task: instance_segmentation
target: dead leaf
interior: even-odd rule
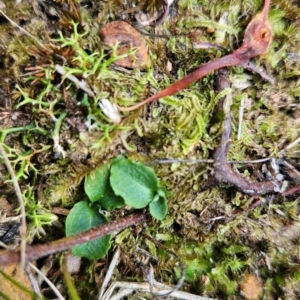
[[[129,24],[123,21],[113,21],[103,26],[100,31],[100,35],[104,43],[111,47],[113,46],[118,42],[120,43],[118,49],[117,54],[119,55],[123,54],[127,52],[132,48],[137,48],[135,55],[135,57],[131,56],[126,57],[118,60],[114,63],[120,66],[128,68],[143,68],[151,66],[151,62],[149,58],[146,44],[141,34],[134,28]]]
[[[33,298],[27,293],[23,291],[9,280],[6,278],[1,274],[0,275],[0,291],[10,297],[13,296],[13,299],[18,300],[32,300]],[[32,289],[30,281],[28,277],[24,271],[21,278],[21,269],[19,264],[18,263],[16,264],[12,264],[6,267],[1,269],[4,272],[13,279],[29,290],[31,291]]]
[[[240,284],[240,292],[242,296],[246,299],[251,300],[258,300],[262,289],[260,280],[255,276],[251,274],[246,274]]]

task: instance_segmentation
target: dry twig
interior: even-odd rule
[[[147,215],[143,213],[136,213],[118,220],[96,227],[73,236],[67,237],[48,243],[32,246],[28,246],[26,250],[26,261],[30,261],[38,259],[54,253],[66,250],[75,246],[95,239],[113,232],[121,230],[136,224],[144,221],[147,219]],[[0,265],[8,265],[14,262],[20,262],[20,251],[14,251],[4,250],[0,252]]]
[[[251,195],[255,195],[278,192],[281,190],[278,183],[274,181],[256,182],[251,181],[241,176],[238,172],[234,171],[231,165],[226,163],[231,137],[232,130],[231,129],[231,121],[230,110],[231,100],[228,96],[221,99],[218,105],[218,109],[225,112],[225,118],[223,124],[223,129],[220,143],[219,147],[215,150],[213,158],[214,158],[214,175],[206,181],[202,187],[202,190],[212,187],[220,183],[227,183],[234,186],[243,193]],[[227,76],[227,72],[224,68],[218,71],[216,76],[217,82],[217,87],[219,91],[221,91],[229,87],[229,84]]]

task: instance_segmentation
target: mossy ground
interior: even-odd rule
[[[28,220],[31,230],[28,234],[33,240],[43,222],[29,223],[33,205],[39,203],[39,210],[45,213],[55,207],[68,208],[84,197],[82,182],[86,174],[121,153],[132,160],[148,163],[164,158],[191,159],[211,159],[213,149],[218,146],[220,131],[220,118],[214,115],[214,109],[219,98],[215,90],[213,73],[183,91],[133,112],[124,113],[122,122],[117,125],[111,124],[99,109],[98,102],[104,97],[112,101],[116,92],[120,105],[128,106],[149,96],[189,73],[197,66],[227,53],[241,44],[244,29],[253,16],[261,9],[263,1],[213,1],[197,0],[177,1],[172,5],[169,18],[161,25],[143,28],[137,24],[132,9],[136,5],[142,5],[141,1],[76,1],[80,17],[69,1],[23,1],[15,7],[10,0],[5,2],[7,15],[36,38],[43,46],[38,45],[35,40],[12,26],[5,18],[1,16],[0,35],[0,92],[1,140],[15,169],[22,190],[27,200]],[[298,283],[300,279],[299,234],[291,229],[300,227],[298,198],[269,195],[256,198],[241,194],[231,187],[223,185],[203,192],[199,192],[202,183],[212,171],[211,164],[151,164],[168,192],[169,214],[163,222],[150,221],[142,230],[161,241],[180,256],[187,265],[187,277],[183,289],[196,294],[221,299],[240,299],[240,284],[246,274],[254,274],[261,280],[261,299],[298,299],[300,292]],[[299,71],[300,63],[300,8],[298,2],[273,0],[270,18],[274,37],[268,54],[254,61],[277,81],[274,86],[240,67],[231,68],[229,78],[234,88],[234,102],[231,108],[233,133],[228,160],[250,160],[268,157],[282,157],[297,166],[299,158],[299,144],[280,155],[280,151],[300,137],[299,107],[300,87]],[[120,18],[138,27],[145,36],[153,66],[147,70],[132,70],[117,68],[113,63],[116,56],[105,48],[99,38],[99,28],[108,22]],[[141,258],[136,252],[137,245],[158,258],[155,268],[155,278],[167,284],[174,284],[181,274],[177,260],[142,237],[128,229],[116,236],[115,243],[122,249],[122,258],[114,279],[142,281]],[[73,83],[55,72],[55,64],[65,65],[69,73],[86,80],[87,86],[96,93],[96,97],[89,97]],[[254,180],[266,180],[263,164],[241,164],[237,166],[242,174]],[[2,196],[13,202],[15,197],[4,166],[0,165],[0,187]],[[241,98],[246,100],[241,139],[237,141],[237,131]],[[193,42],[219,43],[226,50],[193,48]],[[92,284],[96,274],[99,283],[104,272],[86,264]],[[144,1],[152,12],[154,4],[161,5],[160,1]],[[111,212],[112,219],[120,217],[123,212]],[[102,261],[104,267],[108,266],[111,255]],[[82,295],[94,293],[83,288]],[[254,201],[261,201],[260,205],[253,208]]]

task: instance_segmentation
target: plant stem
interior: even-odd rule
[[[58,252],[66,250],[72,247],[95,239],[106,235],[110,233],[124,229],[138,223],[145,221],[147,218],[147,214],[141,212],[130,215],[118,220],[96,227],[73,236],[67,237],[48,243],[32,246],[28,246],[26,250],[26,256],[25,254],[26,261],[36,260],[42,257]],[[0,265],[8,265],[20,261],[20,251],[13,251],[5,250],[0,252]]]
[[[237,49],[231,53],[218,59],[214,60],[202,65],[190,74],[172,84],[165,89],[141,102],[129,107],[121,107],[115,102],[116,105],[120,111],[131,111],[151,102],[156,101],[161,98],[172,95],[183,89],[212,72],[222,68],[227,67],[244,64],[250,59],[257,56],[265,55],[267,52],[272,39],[272,35],[271,28],[269,24],[268,15],[271,0],[265,0],[263,10],[253,18],[246,28],[242,45]]]
[[[115,101],[115,103],[120,111],[131,111],[136,109],[144,105],[157,100],[164,97],[172,95],[185,88],[196,81],[204,77],[210,73],[218,69],[225,67],[233,66],[239,64],[244,63],[249,59],[241,59],[232,54],[227,55],[220,58],[209,62],[200,66],[194,71],[185,77],[175,82],[163,90],[143,101],[132,106],[128,107],[120,107]]]

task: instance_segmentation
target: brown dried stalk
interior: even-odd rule
[[[48,243],[32,246],[27,246],[26,251],[26,261],[36,260],[42,257],[58,252],[66,250],[72,247],[95,239],[106,235],[113,232],[121,230],[146,220],[148,216],[144,213],[136,213],[118,220],[96,227],[73,236],[67,237]],[[0,265],[8,265],[12,263],[20,262],[20,252],[18,251],[2,250],[4,251],[0,251]]]

